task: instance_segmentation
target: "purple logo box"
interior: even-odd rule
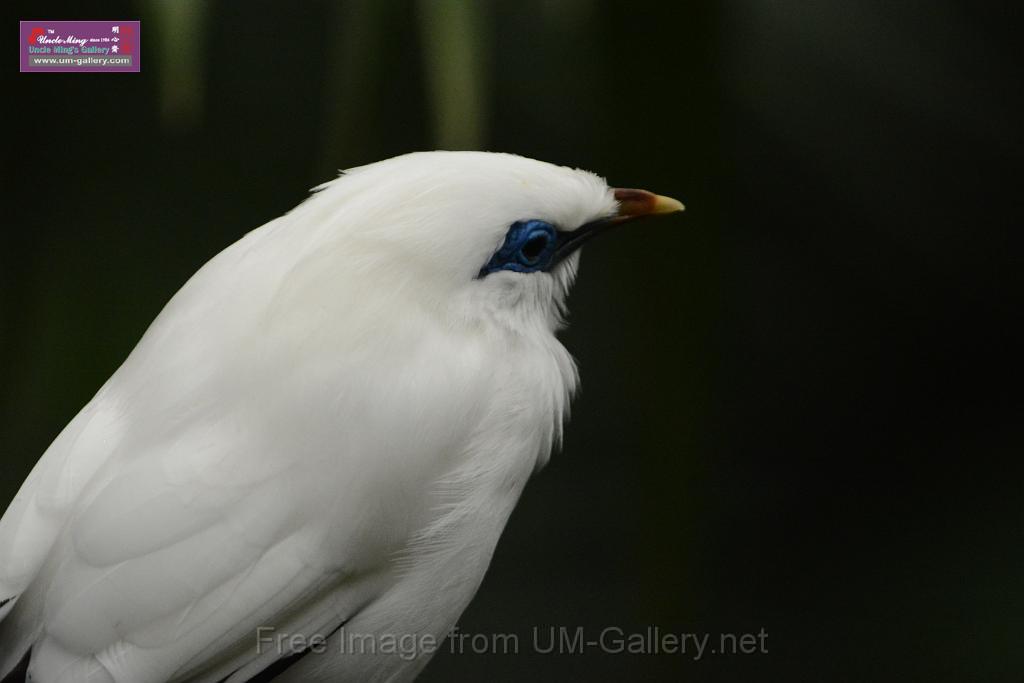
[[[140,21],[37,21],[20,21],[20,72],[140,72]]]

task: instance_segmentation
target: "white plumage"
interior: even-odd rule
[[[304,635],[333,633],[324,652],[298,657],[275,681],[408,680],[429,658],[338,653],[340,634],[433,634],[439,641],[454,624],[481,581],[503,527],[529,475],[549,457],[576,381],[575,365],[555,336],[579,252],[545,272],[500,271],[477,277],[516,220],[541,219],[567,231],[618,211],[614,192],[594,174],[509,155],[434,151],[408,155],[348,171],[288,214],[248,234],[202,267],[168,303],[125,362],[48,448],[0,522],[0,636],[0,679],[30,652],[29,673],[37,683],[69,681],[245,681],[289,653],[276,647],[257,648],[257,627]]]

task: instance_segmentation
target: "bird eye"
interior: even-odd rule
[[[519,253],[522,261],[528,265],[535,265],[542,255],[550,239],[546,233],[539,233],[529,238],[527,242],[521,247]]]
[[[518,221],[510,226],[502,246],[480,271],[478,277],[483,277],[490,273],[501,270],[528,273],[545,270],[551,265],[555,251],[557,231],[553,225],[544,221],[534,220]]]

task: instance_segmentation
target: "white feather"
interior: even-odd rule
[[[0,677],[32,647],[31,672],[37,682],[84,680],[128,682],[244,680],[287,652],[256,652],[257,627],[327,634],[344,620],[349,632],[445,635],[477,589],[498,538],[529,474],[547,460],[577,381],[573,361],[555,337],[576,264],[575,256],[550,273],[499,272],[475,278],[515,220],[539,218],[568,230],[614,211],[615,203],[605,183],[594,175],[509,155],[435,152],[403,156],[347,172],[285,216],[252,232],[208,262],[169,302],[122,366],[46,451],[0,523],[0,599],[13,596],[0,629]],[[342,656],[328,646],[327,654],[306,656],[285,672],[284,680],[404,680],[416,675],[428,657]]]

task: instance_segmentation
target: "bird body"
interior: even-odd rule
[[[345,653],[344,633],[444,638],[480,584],[504,525],[531,473],[544,464],[559,436],[577,374],[571,357],[556,337],[579,252],[541,270],[481,269],[508,239],[510,223],[532,218],[570,230],[616,214],[620,204],[602,179],[588,173],[509,155],[434,152],[406,155],[344,173],[290,213],[250,233],[206,263],[166,305],[130,356],[44,453],[0,523],[0,679],[26,657],[32,680],[43,683],[66,681],[245,681],[274,672],[280,681],[409,680],[428,662],[430,651],[412,657],[378,652]],[[294,657],[317,635],[328,639],[323,652]],[[275,639],[274,634],[300,634],[299,640]]]

